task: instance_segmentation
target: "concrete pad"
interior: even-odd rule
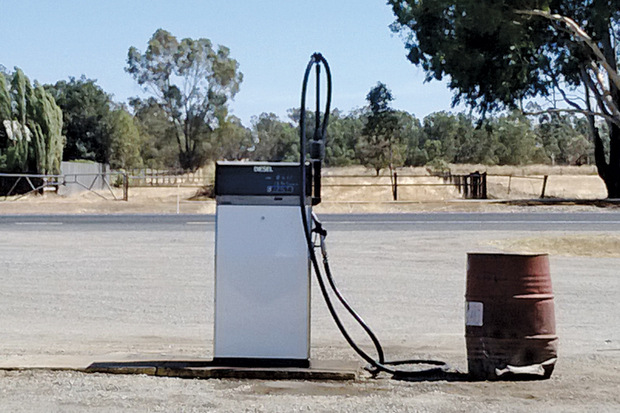
[[[198,379],[223,378],[273,380],[355,380],[359,377],[360,367],[357,363],[329,360],[311,360],[309,368],[293,367],[251,367],[225,366],[206,359],[195,359],[191,360],[170,358],[162,359],[148,359],[138,356],[131,358],[122,356],[112,358],[108,361],[98,362],[92,362],[92,357],[64,356],[54,356],[22,357],[16,356],[0,361],[0,370],[61,370],[91,373],[120,374],[141,374],[146,375]]]
[[[125,374],[143,374],[159,376],[198,379],[225,378],[273,380],[355,380],[359,377],[360,369],[358,364],[339,361],[313,360],[308,368],[292,367],[233,367],[216,364],[209,360],[151,360],[149,361],[102,362],[93,363],[84,370],[90,373]]]

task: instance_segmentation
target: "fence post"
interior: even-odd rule
[[[394,176],[393,193],[393,200],[396,201],[398,200],[398,189],[397,174],[395,171],[393,175]]]
[[[469,194],[470,176],[468,175],[464,175],[462,176],[463,180],[463,195],[464,199],[468,199],[469,198]]]
[[[477,170],[476,172],[470,174],[471,180],[471,198],[474,199],[480,199],[481,195],[480,174]]]
[[[541,199],[545,197],[545,193],[548,177],[548,175],[545,175],[543,179],[543,183],[541,195],[540,197]]]
[[[463,175],[454,175],[455,184],[456,184],[459,194],[461,194],[463,193],[462,176]]]
[[[124,201],[128,201],[128,197],[129,181],[128,173],[124,171],[123,176],[123,199]]]

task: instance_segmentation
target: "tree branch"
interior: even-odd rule
[[[574,20],[568,17],[539,10],[516,10],[515,13],[523,15],[537,16],[545,18],[553,21],[557,21],[565,24],[570,31],[579,39],[587,45],[593,53],[600,64],[604,67],[607,72],[609,77],[618,89],[620,89],[620,77],[617,72],[613,69],[596,43]]]
[[[566,103],[573,107],[577,110],[583,110],[583,108],[576,103],[570,99],[568,97],[565,92],[559,85],[556,78],[552,76],[552,80],[555,87],[560,93]]]
[[[603,114],[607,116],[612,116],[608,110],[601,94],[598,90],[591,77],[587,72],[586,68],[583,69],[582,79],[587,90],[593,92],[595,99]]]
[[[618,118],[620,118],[620,112],[614,101],[610,91],[606,89],[605,80],[602,74],[597,65],[593,62],[591,62],[591,68],[595,75],[598,85],[602,91],[601,98],[607,108],[612,114]]]
[[[536,116],[549,113],[567,113],[576,114],[574,113],[582,114],[588,116],[596,116],[601,117],[614,124],[620,127],[620,119],[616,119],[615,117],[599,112],[581,109],[554,108],[552,109],[547,109],[538,111],[530,112],[523,112],[524,115],[529,116]]]

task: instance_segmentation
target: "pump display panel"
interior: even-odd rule
[[[227,195],[244,196],[301,195],[302,187],[299,163],[283,162],[218,162],[216,165],[215,196]],[[307,170],[307,195],[309,195],[311,173],[308,165]]]

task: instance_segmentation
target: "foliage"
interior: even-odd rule
[[[593,159],[593,143],[587,139],[588,133],[588,126],[585,118],[579,118],[571,114],[551,113],[543,113],[537,119],[538,123],[536,129],[540,144],[543,149],[543,158],[537,161],[541,163],[562,164],[576,164],[583,163],[589,158]]]
[[[125,169],[140,168],[143,166],[142,159],[140,154],[141,138],[138,127],[132,116],[124,108],[118,108],[111,112],[111,128],[109,156],[109,164],[112,169]]]
[[[384,83],[378,82],[376,86],[371,89],[366,98],[370,107],[361,136],[356,149],[360,160],[363,165],[374,168],[378,176],[381,169],[388,167],[392,170],[394,166],[398,166],[404,163],[406,150],[403,137],[397,133],[399,126],[399,119],[394,110],[389,107],[390,103],[393,99],[391,92]]]
[[[63,122],[61,109],[57,106],[53,97],[40,85],[36,85],[31,94],[27,107],[29,121],[28,122],[32,131],[32,138],[34,145],[34,159],[36,167],[36,172],[40,174],[59,174],[63,150],[65,142],[65,138],[62,134]]]
[[[159,28],[153,35],[144,54],[133,47],[129,48],[126,70],[144,90],[152,94],[170,126],[167,130],[176,141],[178,148],[179,164],[183,169],[195,170],[209,160],[210,156],[208,141],[215,130],[227,119],[227,102],[235,96],[242,80],[237,61],[231,58],[229,49],[221,45],[215,51],[210,40],[185,38],[180,41],[169,32]]]
[[[291,123],[281,121],[274,113],[263,113],[257,117],[253,117],[252,122],[252,134],[255,145],[255,149],[252,157],[254,160],[271,161],[299,161],[299,138],[298,129],[294,127]]]
[[[448,164],[464,163],[494,165],[499,164],[519,165],[535,163],[554,164],[582,164],[593,160],[592,145],[588,140],[588,131],[585,119],[574,116],[541,116],[533,120],[516,111],[498,116],[489,116],[482,122],[470,115],[462,113],[438,112],[429,115],[420,122],[415,116],[403,111],[392,111],[398,122],[392,131],[391,140],[397,143],[400,158],[406,166],[427,166],[438,170]],[[298,127],[298,109],[289,109],[291,122],[283,122],[274,114],[263,114],[253,119],[252,134],[255,150],[249,153],[249,158],[257,160],[297,160],[299,136]],[[366,138],[361,135],[368,122],[369,111],[357,110],[345,114],[335,108],[331,114],[327,132],[326,165],[339,166],[361,163],[359,151]],[[307,121],[311,134],[314,114],[308,114]]]
[[[60,163],[65,140],[62,131],[63,122],[61,109],[56,105],[54,98],[41,86],[36,83],[33,88],[28,79],[20,69],[16,68],[11,79],[10,86],[6,83],[4,74],[0,76],[0,170],[9,172],[20,173],[58,174],[60,170]]]
[[[254,151],[254,143],[252,137],[252,131],[243,126],[240,119],[234,116],[228,116],[226,120],[220,124],[219,128],[215,130],[213,142],[214,159],[240,160],[250,158],[252,149]]]
[[[63,155],[63,160],[89,160],[104,163],[110,163],[113,126],[112,108],[113,104],[112,97],[96,84],[96,81],[82,76],[79,80],[70,76],[69,81],[59,81],[53,85],[45,85],[46,90],[54,96],[56,102],[63,112],[63,132],[67,139]]]
[[[620,18],[620,0],[595,0],[579,2],[566,0],[520,0],[509,2],[490,0],[429,1],[411,0],[387,0],[397,18],[391,28],[404,36],[409,60],[426,71],[427,80],[448,78],[449,87],[454,91],[453,103],[463,102],[484,114],[505,108],[513,109],[521,105],[524,99],[540,96],[549,98],[555,105],[554,94],[563,97],[568,109],[553,107],[549,111],[579,112],[587,116],[595,147],[595,156],[599,173],[605,182],[610,197],[620,197],[620,77],[617,72],[618,54],[616,48]],[[609,145],[606,149],[594,116],[605,120],[609,134]],[[576,140],[572,146],[587,149],[585,142]],[[581,101],[573,96],[583,88]],[[558,155],[560,147],[550,154]]]
[[[355,146],[359,136],[361,135],[364,127],[364,123],[361,110],[355,111],[345,115],[336,108],[330,114],[326,135],[325,164],[328,166],[345,166],[356,162]]]
[[[507,115],[503,115],[493,121],[492,125],[498,138],[498,146],[495,152],[498,158],[500,165],[515,165],[532,163],[538,149],[536,146],[536,136],[528,119],[519,112],[515,111]]]
[[[144,100],[136,99],[129,100],[134,113],[134,119],[138,128],[141,142],[140,153],[144,166],[148,168],[159,169],[180,169],[178,150],[174,137],[174,126],[168,120],[167,115],[159,104],[154,98]]]

